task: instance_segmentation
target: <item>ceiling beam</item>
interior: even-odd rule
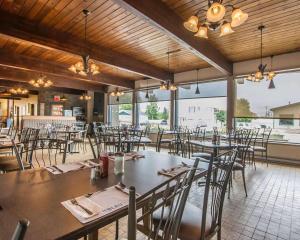
[[[54,76],[48,76],[48,79],[52,81],[54,87],[58,87],[75,89],[82,90],[87,90],[99,92],[105,92],[105,87],[101,84],[97,83],[93,83],[85,81],[81,81],[76,79],[72,79],[64,77],[56,76],[52,75]],[[20,69],[8,67],[0,66],[0,85],[1,85],[2,80],[8,80],[15,81],[19,82],[23,84],[25,83],[29,85],[30,87],[29,81],[33,78],[33,74],[31,72]],[[36,88],[32,88],[36,90],[38,89]]]
[[[182,46],[188,49],[194,53],[194,54],[225,74],[228,75],[232,75],[233,69],[233,64],[227,59],[214,47],[205,39],[200,39],[195,37],[183,27],[183,20],[173,11],[164,3],[160,0],[150,0],[146,1],[136,0],[112,0],[115,2],[126,10],[131,12],[137,16],[143,19],[147,22],[157,27],[161,31],[168,36],[173,39]]]
[[[134,81],[125,79],[124,78],[116,77],[101,73],[92,77],[92,79],[73,73],[67,69],[69,67],[64,65],[58,64],[52,62],[46,61],[31,57],[10,52],[4,49],[0,49],[0,65],[30,71],[53,75],[61,77],[84,81],[95,82],[111,86],[115,86],[132,89],[134,88]]]
[[[169,78],[168,72],[161,69],[138,60],[132,57],[92,43],[85,44],[84,40],[69,34],[52,29],[47,28],[27,19],[9,13],[4,11],[0,11],[0,33],[3,35],[10,36],[22,40],[27,41],[33,44],[49,49],[59,50],[70,54],[77,55],[88,54],[92,59],[124,70],[160,80],[164,80]]]

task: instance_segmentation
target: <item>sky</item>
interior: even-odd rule
[[[251,111],[256,113],[259,116],[265,116],[266,106],[268,109],[289,104],[289,102],[292,103],[300,102],[300,72],[292,72],[288,73],[282,73],[277,75],[274,79],[275,89],[268,89],[269,81],[264,80],[259,83],[255,83],[244,80],[244,84],[237,84],[237,98],[244,98],[248,100],[250,104]]]

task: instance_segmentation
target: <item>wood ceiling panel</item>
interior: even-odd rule
[[[87,32],[88,41],[117,51],[134,57],[140,61],[151,64],[160,68],[167,69],[164,58],[166,58],[166,51],[182,48],[182,50],[177,58],[172,59],[171,69],[175,72],[185,71],[195,67],[200,68],[209,66],[207,64],[175,43],[154,27],[143,21],[136,16],[120,7],[111,0],[95,0],[91,1],[87,1],[86,5],[92,13],[88,19],[88,34]],[[37,0],[33,6],[26,1],[23,7],[18,14],[35,21],[39,24],[69,33],[82,39],[84,35],[84,18],[81,12],[84,7],[84,2],[81,0],[65,0],[61,1],[53,0]]]
[[[260,32],[256,29],[262,22],[266,27],[264,34],[264,47],[263,51],[265,56],[273,55],[296,51],[300,50],[300,36],[299,32],[300,16],[300,6],[298,0],[258,0],[254,1],[250,0],[233,1],[239,7],[250,15],[246,23],[234,29],[236,33],[223,37],[219,37],[219,31],[216,33],[209,31],[209,41],[223,54],[229,59],[234,62],[257,58],[260,56]],[[206,8],[207,0],[164,0],[165,3],[184,19],[186,19],[197,11],[202,7]],[[230,11],[225,15],[230,20]],[[231,2],[226,0],[225,3]]]
[[[28,56],[56,63],[65,65],[69,65],[74,64],[80,60],[80,58],[76,56],[52,50],[47,50],[43,48],[36,46],[24,41],[16,40],[12,38],[6,38],[0,35],[0,48]],[[99,66],[102,73],[110,75],[130,80],[136,80],[141,79],[141,76],[133,73],[124,71],[119,69],[115,67],[109,66],[102,63],[97,63]]]

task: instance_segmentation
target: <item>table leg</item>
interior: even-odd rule
[[[90,240],[98,240],[98,231],[98,230],[91,233],[88,234],[87,239]]]

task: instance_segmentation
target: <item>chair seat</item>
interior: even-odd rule
[[[244,168],[245,167],[241,164],[237,162],[235,162],[233,166],[233,171],[241,170],[241,172]]]
[[[254,151],[266,151],[266,148],[261,146],[254,146],[252,147]]]
[[[185,206],[184,211],[181,222],[179,233],[179,239],[184,240],[195,240],[200,239],[201,235],[202,215],[202,209],[199,208],[187,202]],[[211,231],[211,217],[209,213],[208,213],[206,218],[205,235],[206,236],[210,235]],[[153,215],[153,220],[154,224],[158,224],[160,220],[161,215],[161,211],[156,211]],[[165,219],[168,213],[167,209],[165,209],[163,218]]]
[[[20,168],[16,159],[12,161],[11,158],[10,160],[2,161],[0,161],[0,170],[3,171],[7,172],[14,171],[19,171],[20,169]],[[23,165],[25,169],[27,169],[31,168],[31,165],[28,163],[23,161]]]
[[[211,158],[211,154],[203,152],[196,152],[192,154],[193,159],[194,158],[198,157],[202,158],[209,159]]]

